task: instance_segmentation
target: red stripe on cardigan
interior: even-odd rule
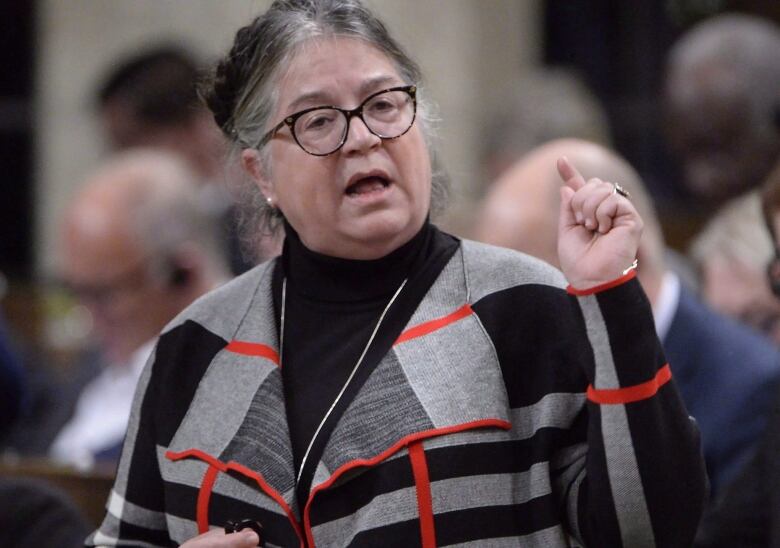
[[[468,316],[472,314],[473,310],[469,304],[466,304],[453,312],[443,317],[426,322],[410,328],[403,332],[394,343],[394,345],[400,344],[409,340],[426,335]]]
[[[265,481],[260,474],[251,470],[240,464],[233,461],[225,463],[198,449],[188,449],[180,452],[166,451],[165,457],[173,461],[191,457],[201,460],[209,464],[209,471],[205,474],[208,475],[210,470],[215,470],[214,476],[216,477],[216,469],[223,472],[233,470],[255,481],[265,493],[277,503],[285,512],[293,528],[301,543],[301,548],[305,546],[300,526],[291,509],[282,496]],[[201,513],[201,494],[206,483],[206,477],[199,491],[197,513],[199,531],[201,527],[200,517]],[[205,500],[206,512],[213,484],[213,480],[208,489],[208,495]],[[208,531],[208,523],[206,514],[206,528],[204,532]]]
[[[422,544],[422,548],[437,548],[432,503],[431,489],[427,462],[422,441],[418,441],[409,445],[408,449],[415,483]]]
[[[209,531],[208,508],[211,495],[219,470],[216,466],[209,465],[204,475],[201,486],[198,493],[196,511],[196,520],[199,534],[203,534]]]
[[[488,427],[496,427],[506,430],[511,429],[511,422],[499,419],[492,418],[490,419],[483,419],[442,428],[417,432],[404,437],[387,449],[371,458],[365,459],[357,459],[346,463],[341,466],[324,482],[318,485],[311,491],[304,510],[304,527],[309,548],[315,548],[313,536],[311,529],[309,512],[314,496],[319,492],[330,487],[335,482],[345,473],[355,468],[362,466],[370,467],[384,460],[405,446],[417,441],[441,435]]]
[[[263,491],[264,491],[282,507],[286,514],[294,529],[296,534],[301,542],[301,548],[304,547],[303,535],[300,526],[293,513],[291,508],[285,501],[281,494],[272,488],[267,483],[260,474],[238,463],[232,461],[227,464],[227,468],[235,471],[243,475],[256,481]]]
[[[188,449],[180,452],[166,451],[165,457],[172,461],[175,461],[190,457],[194,457],[207,463],[211,466],[216,468],[223,472],[227,470],[225,463],[198,449]]]
[[[276,350],[267,345],[258,343],[253,343],[244,341],[232,340],[226,347],[227,351],[243,355],[261,357],[268,359],[275,363],[278,367],[279,363],[279,356]]]
[[[591,401],[598,404],[625,404],[647,399],[654,396],[662,386],[668,382],[672,377],[671,369],[667,363],[658,371],[653,379],[633,386],[623,388],[611,389],[596,389],[590,384],[587,390],[587,398]]]
[[[636,276],[636,269],[632,269],[627,273],[616,279],[590,288],[580,290],[568,285],[566,289],[567,293],[577,296],[585,296],[595,294],[621,285],[632,279]]]

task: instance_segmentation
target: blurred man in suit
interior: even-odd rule
[[[621,158],[604,147],[581,140],[566,139],[551,142],[536,149],[520,160],[494,184],[486,198],[477,227],[478,240],[534,254],[555,265],[557,261],[557,216],[560,184],[555,180],[555,159],[566,155],[586,177],[598,174],[601,179],[617,182],[630,192],[632,201],[646,224],[638,252],[638,276],[652,304],[658,334],[688,410],[697,420],[702,434],[704,454],[714,494],[730,482],[749,458],[766,424],[766,417],[780,379],[780,353],[770,342],[747,328],[711,310],[694,295],[666,265],[664,240],[653,206],[638,174]]]
[[[198,297],[228,278],[228,270],[219,246],[215,218],[197,192],[197,176],[178,157],[158,151],[133,150],[112,158],[92,175],[72,201],[63,219],[60,264],[61,278],[90,313],[94,330],[105,364],[101,372],[82,391],[72,418],[59,433],[51,448],[51,455],[61,461],[88,466],[101,457],[116,457],[125,432],[135,385],[160,330],[180,311]]]
[[[21,359],[14,347],[4,317],[0,313],[0,447],[5,441],[6,436],[13,428],[17,420],[22,414],[27,401],[28,393],[27,376]],[[4,282],[0,273],[0,283]],[[0,288],[0,299],[3,292]]]

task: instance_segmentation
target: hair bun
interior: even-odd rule
[[[219,62],[201,87],[200,94],[203,100],[211,111],[217,124],[228,138],[235,141],[237,134],[234,124],[234,112],[239,96],[245,85],[250,75],[252,54],[257,44],[257,34],[254,30],[256,20],[251,24],[243,27],[237,32],[234,44],[227,56]]]

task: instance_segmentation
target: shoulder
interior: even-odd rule
[[[711,309],[696,296],[688,290],[682,290],[677,315],[681,321],[674,323],[673,327],[682,327],[686,326],[690,329],[696,329],[706,341],[709,348],[713,350],[727,346],[732,347],[732,352],[737,349],[750,355],[763,355],[775,362],[780,359],[780,351],[767,338],[750,328],[733,319]]]
[[[256,266],[197,299],[172,320],[163,331],[163,334],[174,330],[189,322],[194,322],[223,339],[230,340],[247,313],[258,291],[270,291],[272,274],[275,263],[275,259]]]
[[[490,294],[521,286],[536,286],[543,290],[549,290],[563,295],[567,283],[562,273],[551,265],[539,259],[517,251],[468,240],[462,240],[462,250],[465,270],[473,302]]]
[[[719,375],[725,375],[730,379],[728,383],[770,383],[780,379],[780,352],[770,340],[744,325],[711,309],[689,290],[682,290],[680,297],[680,302],[665,345],[669,354],[674,354],[675,349],[689,355],[697,355],[700,362],[709,364],[710,373],[717,370]]]
[[[160,423],[159,428],[166,440],[172,436],[178,421],[217,354],[227,346],[249,314],[252,306],[266,306],[267,300],[258,305],[256,296],[259,291],[267,290],[270,295],[270,278],[274,265],[273,261],[255,267],[196,300],[168,324],[158,339],[152,357],[148,362],[140,383],[154,388],[154,396],[149,400]]]

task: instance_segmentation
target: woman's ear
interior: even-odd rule
[[[254,149],[245,149],[241,151],[241,164],[246,173],[254,180],[265,197],[270,198],[273,202],[277,202],[274,186],[271,180],[268,176],[267,171],[265,167],[258,151]]]

